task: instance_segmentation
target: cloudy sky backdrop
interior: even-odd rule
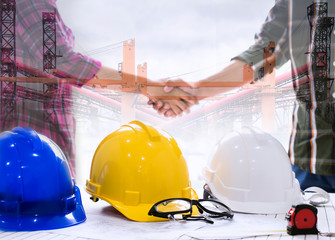
[[[261,26],[275,0],[258,0],[254,1],[244,0],[124,0],[58,0],[58,7],[64,21],[73,31],[76,37],[76,49],[92,57],[100,60],[109,67],[117,68],[117,64],[122,61],[122,46],[120,42],[129,39],[134,38],[136,42],[136,65],[144,62],[148,62],[148,76],[151,80],[175,76],[179,76],[184,79],[190,81],[199,79],[220,69],[228,63],[231,58],[249,46],[253,41],[254,34]]]

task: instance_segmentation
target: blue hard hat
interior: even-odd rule
[[[18,231],[47,230],[67,227],[81,223],[87,219],[81,201],[80,192],[71,176],[70,170],[66,158],[61,150],[52,140],[30,128],[17,127],[10,131],[5,131],[0,134],[0,230]]]

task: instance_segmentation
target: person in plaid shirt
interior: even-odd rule
[[[24,81],[17,82],[16,88],[13,92],[11,97],[1,95],[1,104],[0,131],[6,131],[18,126],[25,127],[30,127],[52,139],[62,149],[68,160],[73,175],[75,178],[75,146],[74,142],[75,130],[75,123],[72,111],[72,99],[71,86],[80,87],[93,78],[108,79],[118,79],[119,75],[118,71],[102,65],[100,62],[74,51],[74,36],[70,28],[65,25],[57,9],[56,0],[16,0],[16,23],[15,27],[16,35],[16,66],[18,70],[18,77],[28,76],[49,77],[43,70],[43,13],[55,13],[56,35],[56,48],[58,57],[55,72],[58,79],[57,85],[47,93],[47,97],[43,92],[43,83]],[[11,118],[2,110],[7,107],[5,103],[10,98],[15,101],[16,109],[15,116]],[[148,96],[157,94],[164,91],[162,87],[152,87],[144,94]],[[62,78],[71,79],[71,84],[67,81],[62,81]],[[8,3],[2,1],[3,6]]]
[[[89,80],[95,77],[102,68],[101,62],[95,60],[74,52],[74,37],[71,30],[65,25],[57,9],[56,0],[16,0],[16,23],[15,27],[16,35],[16,55],[17,67],[23,66],[27,69],[34,69],[35,72],[43,73],[43,34],[42,13],[47,12],[55,13],[56,19],[56,25],[57,53],[62,54],[57,60],[57,71],[61,72],[66,77],[70,76],[76,79],[81,79],[74,84],[79,87]],[[75,176],[75,150],[74,146],[75,124],[72,112],[72,104],[71,85],[59,82],[55,90],[49,92],[48,98],[42,96],[43,90],[43,83],[36,83],[18,82],[16,92],[16,116],[10,119],[4,114],[1,115],[1,131],[9,130],[17,126],[26,127],[30,127],[39,132],[45,135],[57,143],[67,157],[73,175]],[[18,77],[23,76],[18,71]],[[6,98],[2,94],[1,98]],[[2,104],[4,99],[0,99]]]

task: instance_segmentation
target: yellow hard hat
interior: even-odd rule
[[[128,124],[122,126],[117,130],[109,135],[101,142],[96,151],[93,158],[91,167],[90,178],[86,183],[86,191],[91,194],[93,200],[102,199],[109,203],[128,218],[132,220],[145,222],[154,221],[162,221],[163,219],[147,215],[149,211],[154,204],[159,201],[170,198],[197,198],[196,194],[190,186],[189,175],[186,162],[176,142],[168,133],[146,125],[138,121],[133,121]]]

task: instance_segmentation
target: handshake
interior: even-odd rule
[[[166,117],[174,117],[183,115],[183,113],[189,113],[192,106],[198,104],[199,97],[198,96],[198,88],[196,88],[195,84],[185,82],[185,81],[179,79],[172,81],[171,80],[155,83],[152,82],[148,84],[145,95],[149,98],[148,104],[153,106],[153,107],[158,113],[163,115]]]
[[[198,104],[198,101],[208,97],[210,97],[242,87],[247,84],[253,83],[254,75],[252,67],[244,62],[239,60],[232,60],[230,64],[219,72],[206,78],[193,83],[188,83],[181,80],[158,82],[148,82],[145,93],[143,92],[149,99],[148,104],[153,106],[154,109],[160,114],[162,114],[166,117],[172,117],[181,116],[184,112],[188,113],[193,105]]]

